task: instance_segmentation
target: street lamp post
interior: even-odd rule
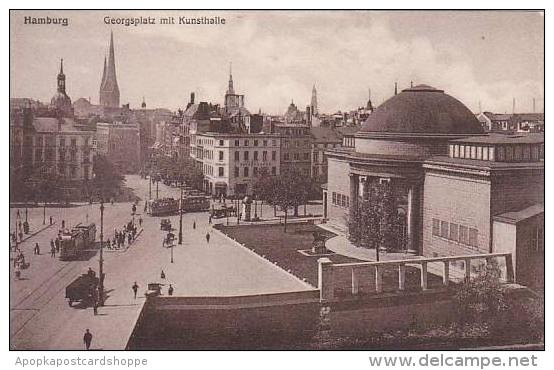
[[[101,199],[100,210],[101,215],[100,224],[100,247],[99,270],[99,305],[102,306],[104,305],[104,287],[103,264],[103,218],[104,208],[103,199]]]
[[[152,176],[150,173],[149,180],[149,200],[153,199],[152,198],[152,191],[151,187],[152,183]]]
[[[170,247],[171,251],[171,261],[169,262],[174,263],[173,254],[173,249],[174,245],[172,240],[171,249]]]
[[[183,209],[182,205],[183,201],[183,183],[181,180],[180,193],[179,210],[180,216],[179,223],[179,227],[178,244],[181,245],[182,243],[182,231],[183,213]],[[172,261],[173,263],[173,259],[172,257]]]

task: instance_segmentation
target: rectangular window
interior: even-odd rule
[[[465,145],[465,157],[466,159],[470,159],[471,157],[471,146],[467,145],[466,147]]]
[[[255,178],[258,174],[258,167],[254,167],[253,170],[253,175]]]
[[[512,146],[507,146],[505,149],[506,162],[507,161],[513,161],[511,160],[515,159],[514,157],[514,151]]]
[[[526,161],[530,160],[531,155],[530,152],[530,146],[526,146],[524,147],[523,148],[523,160],[527,160]]]
[[[247,160],[245,161],[249,160],[249,151],[245,151],[243,155],[244,160]]]
[[[223,146],[224,145],[224,141],[223,140],[219,140],[219,146]]]
[[[239,147],[240,145],[240,140],[235,140],[235,147]]]
[[[263,151],[262,154],[262,158],[264,162],[267,161],[267,151]]]
[[[299,160],[300,156],[299,158],[299,153],[294,153],[294,160]]]
[[[272,146],[276,146],[277,144],[276,145],[276,140],[274,139],[272,139]]]
[[[440,234],[440,221],[437,219],[432,219],[432,234],[436,236],[439,236]]]
[[[219,151],[218,155],[219,159],[219,161],[223,161],[224,157],[224,153],[223,151]]]
[[[449,155],[452,159],[454,156],[454,145],[452,144],[450,145],[449,146]]]
[[[460,145],[460,149],[459,158],[465,158],[465,147],[464,145]]]
[[[448,222],[444,221],[441,221],[441,237],[446,238],[448,238],[449,234],[448,233],[448,226],[449,226]]]
[[[314,162],[318,162],[319,160],[319,151],[318,153],[317,151],[313,153],[313,160]]]
[[[284,160],[289,160],[289,153],[284,153]]]
[[[235,167],[234,170],[234,175],[235,177],[239,177],[240,175],[239,171],[239,167]]]
[[[258,146],[258,140],[254,140],[254,146]]]
[[[476,148],[475,146],[471,146],[471,150],[470,155],[471,159],[476,159]]]
[[[258,151],[254,151],[254,161],[257,161],[258,159]]]
[[[272,160],[275,161],[276,159],[276,151],[272,151]]]
[[[514,154],[514,160],[519,161],[523,160],[522,159],[523,154],[522,153],[522,147],[523,146],[519,145],[515,147]]]
[[[271,173],[273,174],[271,175],[276,175],[276,167],[272,167]]]
[[[504,147],[497,147],[497,161],[504,161],[505,159],[505,151]]]
[[[473,247],[477,247],[478,245],[478,230],[473,228],[470,228],[469,231],[469,245]]]
[[[71,145],[72,147],[76,147],[76,138],[72,138],[71,141]]]
[[[304,161],[305,160],[309,160],[309,153],[307,152],[303,154]]]
[[[460,225],[459,228],[459,242],[463,244],[467,244],[468,242],[468,228]]]
[[[351,206],[349,204],[349,196],[346,196],[346,207],[347,207]]]
[[[240,153],[239,151],[235,151],[234,155],[235,161],[239,161],[240,159]]]
[[[483,160],[484,160],[488,161],[489,159],[489,148],[487,147],[483,147]]]
[[[249,177],[249,167],[244,167],[243,172],[244,177]]]
[[[218,167],[218,176],[223,177],[224,175],[224,167]]]
[[[449,235],[449,239],[451,240],[458,241],[458,225],[454,223],[450,223]]]
[[[483,158],[483,149],[480,145],[478,148],[477,146],[477,158],[475,159],[482,160]]]
[[[244,146],[249,146],[249,140],[245,140],[244,142]]]

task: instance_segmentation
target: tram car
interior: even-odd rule
[[[60,243],[60,252],[59,256],[60,260],[68,260],[77,259],[82,254],[84,250],[93,246],[96,238],[96,227],[94,223],[86,225],[79,224],[74,227],[68,233],[62,233]]]

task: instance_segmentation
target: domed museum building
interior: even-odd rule
[[[376,108],[357,133],[343,138],[343,147],[326,151],[328,163],[328,181],[323,191],[324,218],[331,225],[348,233],[348,222],[359,202],[367,196],[367,188],[373,183],[389,183],[396,199],[397,213],[401,222],[402,244],[391,248],[430,257],[512,251],[515,257],[514,265],[518,281],[535,284],[533,270],[545,263],[542,254],[544,242],[544,134],[486,134],[475,116],[463,103],[441,90],[425,85],[419,85],[405,89]],[[526,234],[532,235],[533,243],[517,243]]]

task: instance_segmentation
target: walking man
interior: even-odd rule
[[[173,289],[172,284],[170,284],[168,290],[168,295],[171,296],[173,295],[174,287]]]
[[[134,293],[134,299],[136,299],[137,293],[139,287],[136,281],[135,281],[132,287],[132,289]]]
[[[34,253],[36,255],[40,255],[40,248],[38,242],[35,244]]]
[[[53,242],[51,244],[51,257],[53,258],[55,257],[56,249]]]
[[[209,245],[210,238],[210,234],[208,233],[210,232],[206,233],[206,240]]]
[[[212,222],[212,216],[210,213],[209,218],[209,224],[213,223]]]
[[[86,329],[86,331],[83,337],[83,341],[85,345],[87,351],[88,349],[89,351],[92,340],[93,337],[89,330],[90,329]]]
[[[53,223],[53,219],[52,216],[50,216],[49,221],[50,221],[50,225],[54,224]]]
[[[196,229],[196,222],[194,219],[193,224],[193,229]]]

